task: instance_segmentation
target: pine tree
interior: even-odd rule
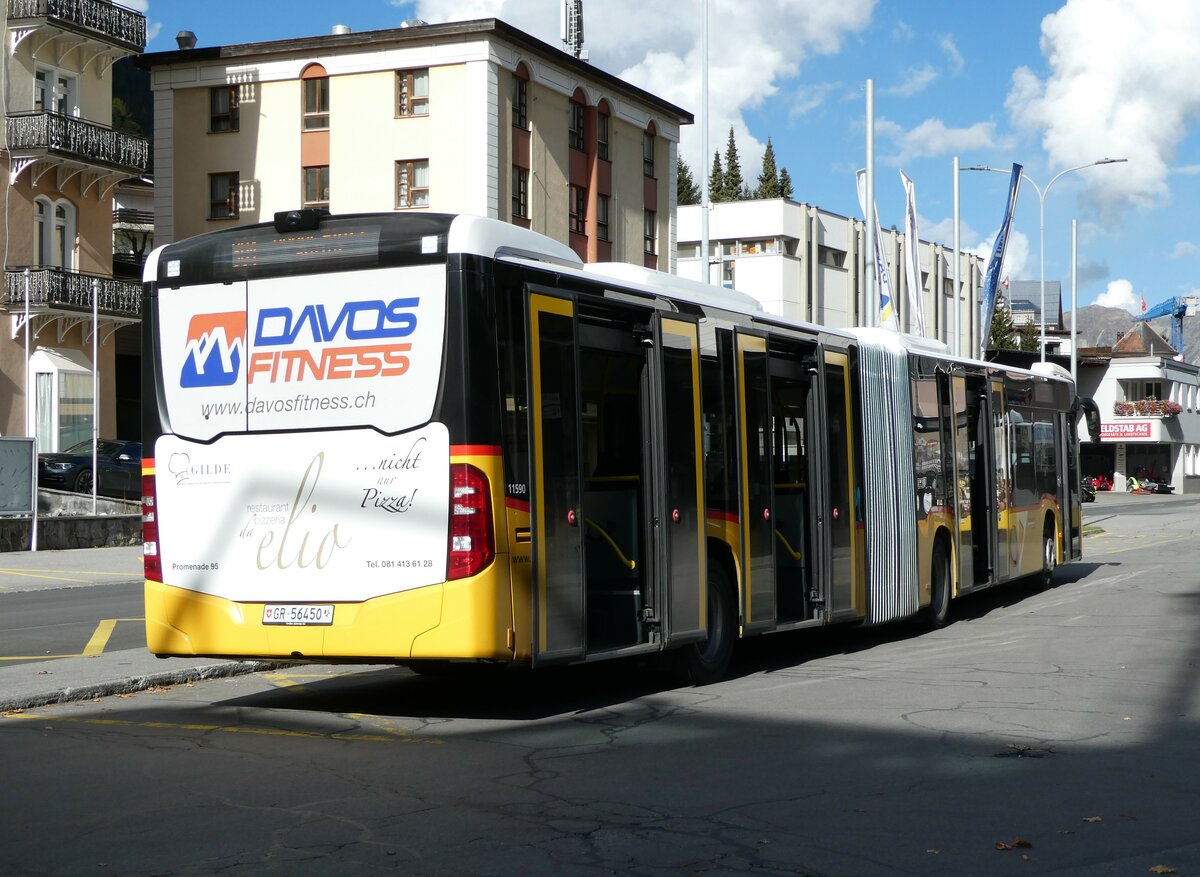
[[[1039,330],[1037,325],[1033,322],[1028,322],[1021,327],[1016,337],[1017,349],[1024,351],[1037,351],[1039,348]]]
[[[723,182],[724,197],[720,200],[729,201],[737,201],[743,197],[744,184],[740,165],[740,161],[732,125],[729,131],[725,160],[725,168]]]
[[[793,196],[793,187],[789,172],[786,167],[782,167],[779,176],[779,197],[790,200]]]
[[[1013,323],[1009,307],[1006,301],[998,298],[995,307],[991,323],[987,349],[1020,349],[1020,343],[1017,330]]]
[[[709,196],[710,202],[715,203],[725,201],[724,194],[725,176],[722,166],[719,151],[714,151],[714,156],[713,163],[710,175],[709,188]]]
[[[701,192],[696,183],[689,165],[681,157],[677,157],[677,201],[679,206],[696,205],[701,203]]]
[[[761,171],[758,177],[758,185],[753,197],[760,199],[772,199],[780,197],[780,183],[772,141],[769,136],[763,155]]]

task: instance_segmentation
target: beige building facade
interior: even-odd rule
[[[101,437],[136,438],[139,427],[136,405],[138,366],[118,354],[118,333],[135,333],[140,314],[140,284],[113,278],[113,190],[123,180],[147,174],[149,141],[112,128],[112,64],[144,49],[147,23],[142,14],[102,0],[0,0],[7,30],[4,43],[5,181],[5,278],[0,335],[0,435],[36,435],[38,451],[56,451],[92,436],[93,412],[98,410]],[[93,358],[98,364],[98,395],[93,390]],[[120,405],[118,399],[133,397],[133,407]]]
[[[360,33],[338,32],[317,38],[150,53],[138,61],[151,70],[155,113],[155,243],[160,244],[221,228],[270,220],[275,212],[306,206],[326,208],[335,214],[397,210],[471,213],[513,222],[569,244],[583,259],[625,261],[670,270],[673,250],[677,152],[680,126],[692,122],[691,114],[496,19]]]

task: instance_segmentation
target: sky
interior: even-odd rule
[[[709,155],[701,155],[702,0],[658,4],[635,0],[584,0],[584,35],[590,63],[691,111],[697,122],[682,131],[681,154],[699,180],[734,129],[744,178],[756,179],[767,139],[794,182],[793,198],[840,215],[860,216],[853,173],[866,165],[866,82],[874,81],[876,198],[882,226],[903,228],[905,202],[899,170],[915,180],[919,237],[953,244],[953,165],[999,167],[1004,173],[959,172],[962,247],[987,256],[1002,221],[1012,163],[1023,164],[1028,181],[1019,194],[1004,270],[1010,280],[1038,280],[1041,253],[1047,281],[1061,280],[1066,305],[1071,282],[1071,221],[1078,220],[1077,285],[1080,306],[1095,303],[1140,313],[1142,299],[1151,307],[1174,296],[1200,294],[1200,227],[1190,220],[1200,195],[1200,4],[1190,0],[1018,0],[1004,5],[968,0],[709,0]],[[312,0],[120,0],[146,14],[149,24],[148,52],[174,50],[177,31],[192,30],[200,47],[319,35],[342,23],[357,32],[397,27],[408,18],[435,23],[497,17],[557,47],[561,0],[360,0],[339,4]],[[1058,173],[1105,158],[1125,158],[1126,162]],[[1044,206],[1044,252],[1039,245],[1040,207]]]

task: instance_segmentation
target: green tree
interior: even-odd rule
[[[1017,334],[1017,349],[1024,351],[1031,351],[1036,352],[1039,348],[1039,330],[1037,325],[1033,322],[1028,322],[1022,326]]]
[[[723,189],[723,201],[737,201],[743,197],[745,187],[741,171],[739,155],[732,125],[729,132],[724,164]]]
[[[988,349],[1020,349],[1020,340],[1009,309],[1008,302],[998,297],[992,319],[987,346]]]
[[[112,129],[135,136],[142,136],[143,132],[140,125],[136,121],[131,110],[124,100],[115,96],[112,100]]]
[[[763,155],[761,171],[758,177],[758,184],[753,196],[759,199],[772,199],[781,197],[780,190],[780,182],[773,145],[769,136]]]
[[[724,195],[725,175],[722,166],[719,151],[714,151],[714,156],[713,163],[710,175],[709,188],[709,192],[710,202],[714,203],[724,201]]]
[[[679,206],[696,205],[701,203],[701,192],[686,161],[680,156],[677,160],[677,201]]]
[[[779,197],[789,199],[793,198],[793,187],[789,172],[786,167],[782,167],[780,171],[779,180]]]

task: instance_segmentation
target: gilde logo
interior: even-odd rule
[[[180,377],[180,386],[186,388],[231,386],[238,380],[245,343],[247,321],[245,312],[236,311],[196,315],[191,318],[187,333],[184,362]]]
[[[232,466],[228,463],[193,463],[188,453],[173,453],[169,459],[168,464],[168,471],[175,477],[177,485],[190,484],[214,484],[229,483],[232,473]]]

